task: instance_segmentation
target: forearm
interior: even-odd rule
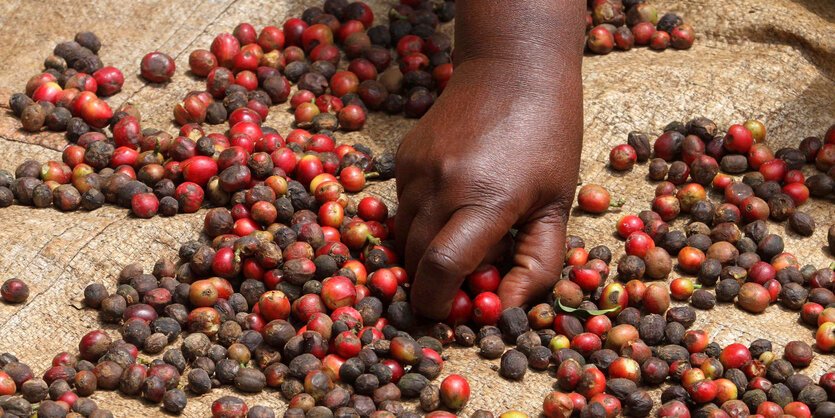
[[[533,74],[550,75],[554,82],[562,80],[574,82],[579,79],[583,48],[585,21],[585,0],[460,0],[457,5],[458,9],[455,30],[455,59],[457,65],[473,60],[502,62],[509,69],[524,68]]]
[[[532,0],[523,2],[504,0],[459,0],[455,32],[455,70],[451,84],[457,92],[453,101],[466,101],[475,98],[481,103],[457,103],[462,112],[455,116],[469,120],[490,120],[486,116],[507,115],[507,120],[497,121],[497,130],[505,132],[524,132],[534,126],[546,133],[551,140],[546,143],[526,145],[537,146],[544,152],[560,150],[554,157],[560,159],[560,165],[570,170],[578,164],[582,141],[583,124],[582,107],[582,81],[581,72],[585,22],[584,0]]]

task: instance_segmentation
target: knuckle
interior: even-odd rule
[[[457,252],[449,247],[440,245],[433,245],[428,247],[421,261],[422,266],[426,271],[434,276],[453,277],[461,274],[460,264],[457,260]]]
[[[568,221],[570,211],[573,200],[560,199],[556,199],[544,207],[541,219],[544,222],[556,225],[564,228]]]

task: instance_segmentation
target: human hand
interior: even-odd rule
[[[572,74],[551,74],[532,72],[528,77],[516,71],[502,72],[508,62],[474,59],[459,64],[444,92],[430,110],[403,139],[396,155],[397,194],[400,202],[396,218],[396,236],[410,276],[414,278],[411,293],[412,306],[422,315],[434,319],[446,319],[453,298],[467,275],[474,270],[513,227],[518,229],[512,259],[513,266],[501,283],[498,292],[504,307],[521,305],[547,292],[559,277],[564,259],[566,223],[575,192],[582,135],[582,98],[579,68]]]

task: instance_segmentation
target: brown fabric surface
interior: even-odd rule
[[[722,127],[754,117],[768,126],[768,142],[774,149],[795,144],[807,135],[821,135],[835,119],[835,58],[835,10],[828,1],[796,0],[757,1],[696,0],[678,1],[654,1],[659,10],[679,12],[698,32],[696,45],[689,51],[654,52],[645,48],[584,59],[585,141],[580,182],[604,184],[615,196],[627,198],[623,213],[647,209],[655,186],[644,181],[647,166],[639,164],[632,172],[615,174],[606,168],[608,152],[616,144],[624,143],[629,130],[642,130],[656,136],[667,122],[708,115]],[[122,92],[108,100],[113,108],[128,101],[140,108],[144,125],[175,131],[170,109],[187,91],[202,88],[202,82],[186,74],[188,53],[195,48],[207,48],[216,33],[230,32],[238,22],[249,21],[257,28],[270,24],[279,25],[287,18],[320,1],[271,1],[121,2],[93,1],[83,7],[68,0],[41,5],[25,0],[8,0],[0,8],[0,102],[0,168],[11,171],[26,158],[59,160],[64,140],[60,134],[24,134],[5,106],[10,93],[20,91],[58,41],[70,40],[78,29],[92,30],[103,39],[102,62],[119,67],[127,78]],[[5,243],[0,263],[0,281],[16,277],[28,282],[32,294],[24,306],[0,305],[0,352],[14,352],[40,375],[58,351],[75,351],[80,336],[100,326],[94,310],[85,309],[80,302],[85,285],[99,281],[112,290],[119,271],[126,263],[141,262],[148,270],[159,257],[175,258],[180,243],[200,236],[203,212],[146,220],[131,218],[123,208],[106,207],[94,212],[65,213],[15,206],[0,210],[0,242]],[[523,382],[510,383],[496,376],[497,361],[481,361],[472,350],[450,349],[443,374],[461,373],[471,381],[472,399],[462,415],[483,408],[499,414],[511,408],[538,415],[543,396],[553,388],[553,373],[528,373]],[[778,356],[786,342],[796,339],[814,343],[813,329],[798,324],[798,314],[773,305],[761,315],[748,315],[729,305],[721,305],[711,312],[699,312],[696,324],[722,345],[737,341],[746,344],[759,337],[774,339]],[[782,225],[770,224],[771,231],[786,235],[786,246],[802,263],[825,267],[834,259],[825,247],[825,230],[832,221],[832,202],[813,200],[804,207],[820,226],[812,238],[800,238]],[[362,132],[337,134],[338,142],[364,142],[376,150],[393,150],[414,121],[374,113]],[[615,250],[615,260],[622,254],[622,244],[612,233],[618,210],[597,217],[575,212],[568,231],[584,237],[588,247],[604,243]],[[147,85],[137,76],[140,57],[155,49],[175,57],[178,72],[167,86]],[[115,393],[98,392],[93,398],[120,417],[164,415],[159,408]],[[233,391],[226,389],[190,399],[184,416],[206,416],[210,402]],[[267,124],[289,134],[292,117],[286,105],[273,108]],[[281,412],[285,408],[280,394],[270,390],[256,396],[244,396],[249,405],[268,404]],[[394,208],[394,183],[373,183],[366,191],[383,197]],[[806,372],[816,380],[833,362],[833,357],[819,354]],[[380,23],[389,1],[370,1]],[[117,328],[104,326],[116,336]],[[442,29],[451,34],[452,24]]]

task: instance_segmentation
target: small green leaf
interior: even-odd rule
[[[598,315],[602,315],[607,313],[614,312],[620,309],[620,305],[608,309],[596,310],[592,310],[577,308],[573,308],[565,306],[561,303],[559,297],[555,302],[554,308],[561,311],[574,314],[579,317],[585,317]]]

